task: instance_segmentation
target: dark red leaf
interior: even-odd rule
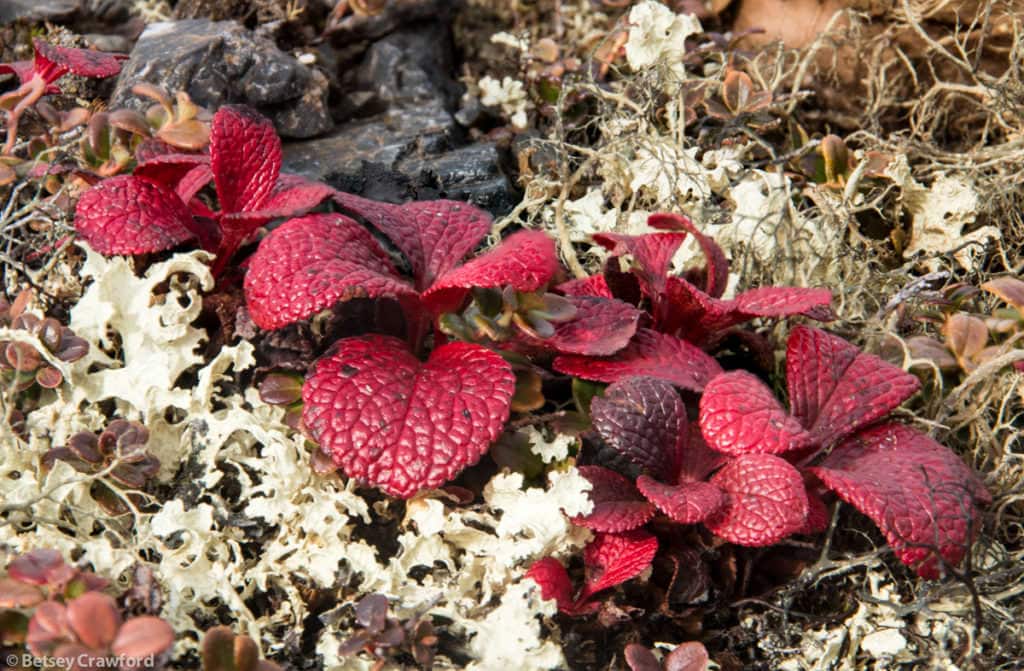
[[[854,346],[842,339],[815,328],[800,326],[793,329],[787,344],[787,381],[792,413],[809,431],[817,443],[829,444],[885,416],[918,390],[919,382],[916,377],[875,356],[863,353]]]
[[[693,482],[703,481],[709,474],[727,462],[730,459],[721,453],[711,449],[707,444],[702,434],[698,423],[690,423],[689,428],[689,435],[684,452],[681,457],[675,481],[680,482],[688,481]]]
[[[412,202],[400,206],[368,200],[351,194],[336,192],[335,199],[343,208],[364,219],[387,236],[403,253],[411,264],[417,289],[424,292],[437,279],[457,267],[491,230],[491,217],[485,212],[466,203],[445,200]]]
[[[279,179],[277,186],[260,208],[246,213],[250,217],[262,219],[268,221],[272,219],[297,216],[305,213],[333,195],[334,189],[322,183],[305,180],[289,175],[287,179]]]
[[[635,577],[651,565],[658,548],[657,538],[644,530],[638,529],[622,533],[597,533],[592,541],[584,548],[584,561],[586,569],[586,583],[576,603],[582,603],[591,595],[618,585]]]
[[[685,240],[687,233],[660,233],[635,236],[607,233],[600,233],[593,236],[594,241],[608,249],[615,255],[631,254],[637,268],[636,273],[647,296],[657,299],[665,290],[665,285],[670,269],[672,258]]]
[[[192,214],[176,194],[165,186],[132,176],[123,175],[104,180],[84,193],[77,203],[75,222],[77,232],[89,245],[102,254],[140,254],[170,249],[194,237],[192,230]]]
[[[145,178],[150,181],[157,182],[172,189],[176,189],[183,178],[197,167],[202,166],[209,168],[210,160],[209,156],[202,154],[168,153],[154,156],[144,161],[140,161],[133,174],[137,177]],[[206,172],[209,176],[206,183],[212,178],[212,172]],[[186,203],[188,199],[182,198]]]
[[[656,213],[649,216],[647,223],[649,227],[665,230],[680,230],[688,232],[694,236],[701,248],[706,261],[706,267],[704,271],[704,292],[715,299],[721,297],[727,285],[730,265],[722,249],[712,238],[701,233],[687,217],[671,213]]]
[[[636,484],[639,491],[661,511],[675,521],[684,524],[693,524],[703,521],[719,510],[724,501],[723,492],[714,484],[707,482],[681,482],[677,485],[664,484],[645,475],[641,475]]]
[[[745,371],[732,371],[713,378],[706,387],[700,401],[700,426],[704,437],[710,447],[729,456],[754,453],[778,454],[806,447],[814,443],[813,438],[794,417],[790,416],[768,387],[757,376]]]
[[[424,301],[437,312],[448,311],[458,306],[470,288],[504,287],[509,286],[519,291],[530,292],[545,288],[558,269],[558,264],[554,242],[546,233],[539,231],[521,231],[510,236],[492,250],[440,276],[434,284],[423,293]]]
[[[555,600],[560,612],[567,613],[573,613],[573,605],[572,596],[573,590],[571,581],[565,568],[558,560],[551,557],[545,557],[532,564],[525,577],[537,583],[541,591],[541,597],[546,600]]]
[[[473,343],[448,343],[435,349],[425,364],[416,359],[401,340],[381,335],[342,339],[335,353],[320,359],[304,387],[303,422],[312,436],[350,477],[369,482],[393,496],[407,498],[419,490],[442,485],[468,466],[476,463],[499,433],[508,417],[516,380],[510,366],[499,355]]]
[[[290,220],[270,233],[251,257],[244,283],[245,295],[251,318],[261,328],[274,329],[308,317],[339,302],[359,297],[391,297],[415,295],[415,291],[394,270],[388,257],[366,229],[348,218],[334,214],[314,214]]]
[[[624,650],[624,658],[631,671],[662,671],[662,667],[656,656],[648,649],[641,645],[633,643],[626,646]]]
[[[0,63],[0,75],[7,74],[13,74],[18,80],[19,84],[23,84],[29,81],[33,77],[34,71],[34,66],[33,61],[15,61],[7,63]],[[54,86],[48,86],[46,93],[50,94],[55,93],[60,93],[60,89]]]
[[[569,297],[569,301],[577,311],[575,317],[568,321],[556,323],[554,336],[543,339],[528,338],[530,344],[563,353],[596,356],[611,355],[626,347],[636,331],[642,312],[621,301],[589,296]]]
[[[802,528],[807,520],[809,506],[802,476],[791,464],[776,456],[765,454],[745,454],[729,462],[712,477],[710,482],[725,491],[725,501],[720,510],[703,522],[708,529],[725,540],[739,545],[755,547],[771,545]]]
[[[50,65],[59,67],[63,71],[69,71],[80,76],[92,78],[105,78],[118,74],[121,68],[119,58],[109,53],[93,50],[65,47],[50,44],[39,38],[33,40],[36,56],[36,71],[52,70]],[[55,77],[47,76],[47,81],[51,82],[61,75]]]
[[[180,179],[176,188],[176,192],[183,202],[189,203],[194,214],[201,216],[207,214],[207,211],[201,210],[197,211],[197,207],[191,206],[197,193],[204,188],[213,178],[212,170],[209,165],[203,164],[199,164],[192,168]]]
[[[925,435],[903,425],[885,424],[859,433],[838,446],[820,465],[808,469],[843,499],[871,518],[880,528],[900,559],[928,580],[938,578],[943,572],[936,553],[955,566],[963,557],[981,526],[976,504],[990,503],[991,498],[984,486],[955,453]]]
[[[584,278],[572,280],[560,284],[555,288],[567,296],[595,296],[609,299],[614,298],[603,275],[592,275]]]
[[[674,478],[684,453],[688,435],[686,409],[677,392],[669,382],[649,377],[630,377],[610,385],[602,397],[594,397],[591,407],[594,428],[611,448],[643,467],[657,478],[668,481]]]
[[[611,357],[588,357],[577,355],[563,355],[556,358],[553,365],[560,372],[585,379],[611,383],[632,376],[647,376],[665,380],[685,389],[701,391],[710,379],[723,371],[714,359],[694,345],[673,336],[646,329],[639,329],[628,346]]]
[[[594,486],[588,495],[594,506],[592,512],[586,516],[573,518],[573,523],[596,531],[611,532],[620,532],[635,529],[646,523],[654,515],[654,507],[642,498],[640,493],[630,480],[615,472],[600,466],[579,466],[578,471]]]
[[[808,517],[803,527],[796,532],[802,534],[817,534],[823,532],[828,528],[829,522],[829,512],[827,507],[820,497],[808,488],[807,493],[809,506]]]
[[[213,117],[210,136],[211,167],[213,171],[221,212],[226,214],[259,210],[270,196],[276,186],[281,165],[281,147],[279,139],[270,120],[247,107],[234,105],[221,106]]]

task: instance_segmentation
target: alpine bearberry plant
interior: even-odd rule
[[[701,523],[724,540],[743,546],[768,546],[792,534],[821,531],[826,518],[822,494],[829,489],[874,520],[900,559],[926,578],[936,578],[963,558],[980,526],[977,506],[990,500],[985,487],[958,456],[923,433],[884,418],[920,387],[917,378],[837,337],[812,327],[796,326],[788,338],[786,366],[790,411],[786,411],[768,386],[751,373],[740,370],[717,375],[706,386],[699,402],[699,433],[688,426],[686,408],[677,394],[664,382],[639,376],[610,385],[605,396],[592,401],[594,426],[607,445],[643,470],[635,482],[608,468],[587,465],[580,470],[593,483],[594,510],[577,523],[597,530],[622,531],[641,527],[658,511],[679,524]]]
[[[122,175],[102,181],[82,195],[77,205],[75,223],[78,234],[102,254],[140,254],[167,250],[196,239],[202,248],[217,254],[212,269],[216,276],[223,272],[240,246],[261,226],[275,219],[298,215],[316,206],[333,192],[328,186],[281,174],[281,143],[270,121],[244,106],[222,106],[212,118],[208,154],[170,153],[155,155],[140,162],[133,175]],[[218,210],[213,209],[197,195],[212,180],[215,186]]]
[[[818,320],[831,320],[831,292],[827,289],[790,287],[764,287],[742,292],[733,299],[723,299],[730,267],[724,253],[714,240],[698,231],[688,219],[679,215],[665,213],[651,215],[647,225],[672,232],[633,236],[597,233],[593,239],[613,253],[601,274],[564,283],[558,288],[570,296],[602,296],[621,300],[644,309],[647,313],[646,327],[639,329],[627,347],[610,357],[596,357],[568,354],[557,357],[553,365],[556,370],[584,379],[609,383],[631,376],[650,376],[666,380],[682,388],[700,392],[709,380],[721,372],[721,366],[706,352],[717,346],[728,334],[737,333],[757,349],[771,348],[769,344],[748,331],[739,331],[736,327],[755,318],[776,318],[799,315]],[[695,237],[706,259],[705,267],[678,276],[671,274],[671,260],[689,233]],[[619,268],[627,256],[631,264],[625,273]]]

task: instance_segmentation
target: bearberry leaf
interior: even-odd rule
[[[660,510],[675,521],[684,524],[693,524],[705,520],[722,506],[724,499],[722,490],[714,484],[707,482],[681,482],[677,485],[665,484],[645,475],[641,475],[636,482],[637,489]]]
[[[592,275],[584,278],[571,280],[558,285],[556,289],[567,296],[593,296],[606,298],[610,299],[614,297],[606,281],[604,275]]]
[[[693,235],[698,242],[706,261],[706,265],[703,272],[704,286],[704,292],[713,298],[719,298],[724,292],[727,285],[730,265],[721,247],[710,237],[705,235],[699,231],[689,218],[681,215],[670,213],[656,213],[649,216],[647,223],[650,227],[663,230],[678,230],[685,231]]]
[[[235,105],[227,105],[220,108],[215,115],[211,124],[210,143],[211,165],[221,210],[224,214],[259,210],[270,196],[276,185],[281,165],[281,143],[270,120],[247,107]]]
[[[694,391],[701,391],[714,376],[723,371],[714,359],[694,345],[676,337],[647,329],[639,329],[630,344],[613,356],[600,358],[575,355],[563,355],[556,358],[553,365],[560,372],[585,379],[609,383],[633,376],[648,376],[668,381],[680,387]]]
[[[787,344],[787,381],[792,412],[818,443],[829,444],[885,416],[919,389],[919,379],[873,355],[863,353],[853,345],[838,337],[811,327],[797,326],[792,331]]]
[[[647,295],[656,299],[664,293],[672,259],[686,238],[686,233],[661,233],[636,236],[607,233],[600,233],[593,236],[594,241],[608,249],[615,255],[630,254],[637,268],[637,274]]]
[[[33,42],[36,60],[35,71],[44,71],[49,63],[65,71],[69,71],[80,76],[92,78],[105,78],[118,74],[121,68],[119,58],[111,54],[96,50],[56,46],[36,37]]]
[[[381,335],[343,339],[333,354],[320,359],[303,389],[303,422],[318,443],[350,477],[378,486],[390,495],[407,498],[420,490],[445,483],[466,467],[476,463],[498,435],[508,415],[516,380],[510,366],[499,355],[475,344],[456,342],[436,347],[426,363],[421,363],[401,340]]]
[[[132,176],[123,175],[106,179],[84,193],[79,200],[76,209],[75,225],[78,233],[89,245],[102,254],[138,254],[166,250],[194,237],[192,230],[192,214],[178,196],[166,186]]]
[[[438,312],[445,311],[458,306],[470,288],[504,287],[509,286],[519,291],[530,292],[544,288],[559,269],[554,242],[546,233],[539,231],[520,231],[510,236],[492,250],[440,276],[434,284],[423,293],[424,300]]]
[[[594,505],[593,510],[586,516],[573,518],[573,523],[596,531],[607,532],[620,532],[635,529],[646,523],[654,515],[654,507],[642,498],[641,494],[629,479],[609,469],[599,466],[581,466],[577,469],[593,486],[589,496]]]
[[[592,541],[584,548],[584,561],[586,569],[586,582],[577,602],[582,602],[588,597],[598,592],[616,586],[637,576],[651,565],[658,548],[658,542],[655,536],[641,529],[620,533],[597,533]]]
[[[486,212],[466,203],[445,200],[414,202],[403,205],[395,205],[368,200],[351,194],[336,192],[335,199],[343,208],[364,219],[387,236],[404,254],[412,267],[417,289],[424,292],[435,280],[459,265],[490,231],[491,218]]]
[[[602,397],[595,397],[590,405],[594,427],[608,445],[662,480],[674,479],[685,448],[687,437],[686,409],[677,392],[669,382],[651,377],[630,377],[610,385]]]
[[[925,578],[934,579],[942,574],[940,561],[936,555],[955,566],[965,555],[980,525],[977,503],[988,503],[992,499],[978,479],[956,454],[925,435],[903,425],[885,424],[859,433],[838,446],[819,466],[808,469],[843,499],[871,518],[879,527],[899,558]]]
[[[567,321],[555,323],[555,334],[542,340],[530,339],[533,343],[563,353],[596,356],[612,355],[627,346],[636,332],[640,317],[643,312],[621,301],[590,296],[569,296],[568,301],[576,310],[575,317]]]
[[[261,244],[250,260],[244,284],[246,299],[253,321],[263,329],[274,329],[308,317],[341,301],[362,297],[395,297],[416,294],[410,285],[396,273],[387,255],[366,229],[344,216],[333,214],[315,214],[290,220],[273,231]]]
[[[696,640],[679,644],[676,648],[667,655],[664,660],[664,671],[706,671],[709,665],[709,655],[704,645]]]
[[[206,181],[199,188],[212,179],[212,172],[209,168],[210,160],[209,156],[201,154],[169,153],[151,157],[144,161],[140,161],[133,173],[135,176],[159,183],[176,190],[183,178],[198,167],[203,166],[207,169],[201,174],[206,176]],[[189,199],[182,198],[187,203]],[[198,174],[193,179],[198,179]],[[193,193],[198,192],[198,187]]]
[[[729,462],[712,477],[710,482],[725,492],[725,500],[720,510],[703,522],[708,529],[725,540],[739,545],[755,547],[771,545],[804,527],[808,514],[809,506],[802,476],[793,466],[781,458],[767,454],[745,454]]]
[[[732,371],[713,378],[708,384],[700,401],[700,425],[704,438],[712,449],[733,456],[754,453],[779,454],[809,446],[814,439],[794,417],[790,416],[771,390],[757,376],[745,371]]]
[[[534,581],[540,588],[542,598],[546,600],[555,600],[560,612],[567,613],[573,612],[573,587],[569,576],[563,565],[556,559],[552,557],[545,557],[533,563],[525,575],[525,577]]]

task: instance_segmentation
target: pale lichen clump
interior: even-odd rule
[[[498,474],[485,488],[483,505],[455,507],[435,492],[411,500],[397,535],[398,553],[388,558],[363,538],[376,513],[390,514],[387,501],[372,505],[338,476],[322,477],[312,473],[309,449],[302,436],[282,424],[283,410],[263,403],[254,389],[240,389],[237,376],[254,365],[253,346],[246,342],[224,347],[208,362],[200,354],[207,334],[193,324],[201,309],[200,291],[213,287],[203,251],[177,255],[137,276],[125,258],[106,259],[88,250],[81,275],[92,280],[72,314],[71,326],[92,344],[90,355],[67,369],[69,383],[54,399],[28,416],[29,443],[12,445],[1,453],[0,488],[9,522],[0,526],[0,542],[15,552],[48,546],[88,563],[101,575],[127,579],[128,570],[146,558],[165,599],[162,614],[179,635],[177,655],[194,646],[202,633],[200,626],[224,606],[233,614],[236,629],[259,640],[266,652],[292,654],[307,615],[303,587],[342,591],[339,609],[372,592],[385,593],[399,618],[423,612],[448,618],[448,632],[462,640],[472,668],[490,669],[517,656],[517,669],[555,669],[563,664],[560,642],[542,630],[538,616],[552,616],[555,606],[540,599],[535,584],[521,579],[530,562],[546,555],[567,556],[585,545],[590,533],[570,523],[568,516],[589,512],[588,483],[573,469],[551,472],[546,488],[525,488],[521,474]],[[173,494],[150,509],[129,503],[133,513],[120,519],[106,515],[89,493],[91,480],[59,460],[46,476],[39,470],[40,455],[81,429],[98,430],[108,421],[99,402],[112,401],[117,415],[144,423],[152,434],[147,448],[162,461],[160,478]],[[317,644],[330,669],[362,668],[370,663],[360,658],[338,659],[337,648],[352,632],[327,625]],[[279,606],[264,612],[253,606],[261,595],[277,594]],[[543,449],[563,460],[568,444],[558,439]],[[427,570],[418,581],[410,576],[412,569]],[[258,551],[252,551],[253,537],[260,537]]]

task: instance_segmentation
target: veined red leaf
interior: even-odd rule
[[[596,356],[604,356],[611,355],[626,347],[636,332],[642,312],[635,308],[621,301],[588,296],[569,297],[569,301],[576,309],[576,316],[568,321],[555,324],[555,334],[542,340],[530,339],[531,343],[563,353]]]
[[[556,289],[567,296],[594,296],[611,299],[614,298],[603,275],[598,274],[589,276],[584,278],[576,279],[559,284]]]
[[[984,486],[956,454],[925,435],[903,425],[885,424],[861,432],[838,446],[818,466],[808,469],[844,500],[871,518],[879,527],[899,558],[926,579],[936,579],[943,573],[938,555],[954,566],[963,558],[980,527],[980,515],[975,505],[989,503],[991,498]]]
[[[546,600],[555,600],[560,612],[568,614],[573,613],[573,587],[569,576],[563,565],[556,559],[552,557],[545,557],[533,563],[525,575],[527,579],[533,580],[540,588],[542,598]]]
[[[671,260],[686,238],[686,233],[657,233],[637,236],[608,233],[600,233],[593,236],[594,241],[608,249],[615,255],[630,254],[637,268],[637,275],[646,294],[654,300],[658,300],[665,290],[665,284],[670,271]]]
[[[193,225],[192,214],[176,194],[165,186],[132,176],[123,175],[104,180],[84,193],[79,200],[76,209],[75,225],[78,234],[96,250],[103,254],[141,254],[169,249],[195,237],[191,229]]]
[[[592,541],[584,548],[584,561],[586,569],[586,582],[577,602],[582,602],[594,594],[625,582],[637,576],[651,565],[658,548],[658,542],[655,536],[643,530],[637,529],[622,533],[597,533]]]
[[[620,532],[635,529],[646,523],[654,515],[654,507],[644,499],[631,481],[623,476],[609,469],[599,466],[579,466],[578,471],[594,486],[588,495],[594,506],[592,512],[585,516],[573,518],[573,523],[596,531],[609,532]]]
[[[414,289],[395,272],[389,258],[365,228],[344,216],[332,214],[315,214],[291,220],[274,230],[261,244],[250,260],[244,284],[246,300],[252,319],[261,328],[274,329],[308,317],[339,302],[359,297],[388,297],[415,296]]]
[[[281,168],[281,143],[270,120],[247,107],[235,105],[227,105],[220,108],[213,118],[210,135],[211,165],[222,214],[260,210],[275,188]]]
[[[793,466],[781,458],[767,454],[744,454],[731,461],[712,476],[710,482],[725,492],[725,500],[720,510],[703,522],[708,529],[725,540],[739,545],[755,547],[771,545],[802,528],[808,516],[809,506],[803,478]]]
[[[558,270],[558,263],[553,240],[543,231],[520,231],[510,236],[492,250],[440,276],[434,284],[423,293],[424,302],[433,308],[435,312],[448,311],[458,306],[470,288],[481,288],[510,286],[518,291],[531,292],[544,288]]]
[[[435,349],[426,363],[421,363],[401,340],[381,335],[343,339],[333,354],[320,359],[303,388],[303,422],[316,442],[331,454],[336,464],[350,477],[376,485],[390,495],[407,498],[422,489],[439,486],[479,460],[499,433],[508,417],[516,380],[510,366],[497,354],[477,345],[459,342],[445,344]]]
[[[611,383],[631,376],[647,376],[665,380],[685,389],[700,391],[716,375],[723,371],[714,359],[694,345],[673,336],[646,329],[639,329],[628,346],[611,357],[588,357],[576,355],[563,355],[556,358],[553,367],[560,372],[589,380]]]
[[[687,232],[694,236],[700,246],[706,262],[704,273],[704,292],[714,298],[720,298],[727,286],[730,265],[721,247],[710,237],[700,232],[688,217],[672,213],[656,213],[649,216],[647,223],[650,227],[663,230],[678,230]]]
[[[120,58],[112,54],[96,50],[65,47],[52,44],[36,37],[33,41],[35,53],[35,71],[45,75],[48,84],[65,72],[69,71],[80,76],[92,78],[106,78],[117,74],[121,71]],[[63,71],[55,76],[53,71]]]
[[[709,482],[693,482],[683,481],[676,485],[665,484],[642,474],[636,482],[637,489],[662,512],[675,521],[682,524],[693,524],[703,521],[720,509],[724,501],[723,491],[717,486]]]
[[[418,291],[425,291],[440,277],[457,267],[468,254],[473,251],[490,231],[491,218],[486,212],[466,203],[446,200],[413,202],[402,205],[382,203],[341,192],[335,192],[335,199],[343,208],[364,219],[387,236],[403,253],[412,267]]]
[[[700,401],[700,425],[702,433],[709,446],[717,451],[733,456],[756,453],[779,454],[806,447],[813,443],[813,438],[794,417],[790,416],[769,388],[754,375],[745,371],[732,371],[713,378],[707,385]]]

